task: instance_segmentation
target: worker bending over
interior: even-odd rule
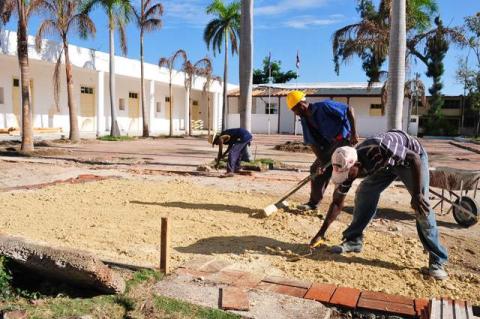
[[[326,100],[315,103],[306,102],[305,93],[300,91],[293,91],[288,94],[286,99],[288,108],[292,110],[295,114],[300,117],[303,131],[304,143],[310,146],[316,156],[316,160],[312,165],[309,172],[313,175],[318,173],[319,175],[312,179],[310,198],[306,204],[300,205],[297,208],[301,210],[315,210],[322,199],[332,173],[332,167],[329,165],[326,169],[322,170],[322,166],[328,163],[333,152],[338,147],[348,145],[354,145],[358,143],[358,138],[354,116],[354,111],[352,107],[342,103],[331,100]]]
[[[448,276],[443,266],[447,261],[448,257],[446,249],[440,244],[438,231],[434,212],[429,203],[429,166],[427,153],[418,140],[399,130],[392,130],[367,139],[355,148],[349,147],[338,148],[333,154],[331,160],[333,168],[332,181],[336,186],[333,196],[333,201],[330,206],[325,220],[320,230],[311,242],[312,247],[323,238],[330,224],[337,218],[343,207],[346,195],[354,180],[359,177],[365,177],[358,187],[356,192],[354,204],[353,219],[351,223],[343,233],[343,243],[332,248],[333,253],[360,252],[363,246],[363,232],[376,213],[380,195],[392,182],[398,178],[404,183],[411,196],[411,205],[416,214],[416,222],[418,235],[424,247],[429,252],[429,263],[428,274],[437,279],[446,279]]]
[[[240,170],[240,164],[242,157],[243,153],[247,151],[247,146],[251,143],[252,139],[252,135],[246,129],[240,128],[236,128],[232,129],[228,129],[216,135],[213,141],[212,146],[219,145],[219,149],[217,159],[216,167],[218,167],[220,160],[228,153],[227,172],[226,176],[232,176]],[[227,150],[223,154],[223,145],[228,145]]]

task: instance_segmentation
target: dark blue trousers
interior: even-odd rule
[[[251,140],[244,142],[236,143],[232,145],[228,155],[227,172],[229,173],[238,171],[240,168],[240,164],[243,152],[247,146],[251,141]]]

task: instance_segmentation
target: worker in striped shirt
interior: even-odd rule
[[[429,253],[429,268],[424,271],[434,278],[443,280],[448,277],[443,265],[448,261],[447,250],[439,243],[439,235],[434,212],[429,203],[429,172],[428,155],[418,140],[399,130],[392,130],[385,133],[368,138],[355,148],[347,146],[336,149],[332,156],[333,171],[331,180],[336,186],[332,201],[325,220],[320,230],[311,242],[312,247],[322,240],[330,224],[337,218],[343,207],[345,197],[355,179],[359,177],[365,177],[358,187],[355,195],[353,219],[350,225],[343,233],[343,243],[332,248],[333,253],[360,252],[363,246],[363,232],[376,213],[380,195],[392,182],[398,178],[404,183],[411,196],[411,206],[415,210],[417,230],[420,239],[424,247]]]

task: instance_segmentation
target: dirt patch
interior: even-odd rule
[[[293,141],[288,141],[283,144],[276,145],[274,148],[276,150],[291,152],[302,153],[313,153],[310,147],[307,145],[301,142]]]
[[[24,190],[28,190],[39,189],[59,184],[78,184],[82,183],[98,181],[115,178],[119,178],[114,176],[101,176],[90,174],[82,174],[74,178],[70,178],[65,180],[57,180],[52,182],[29,185],[17,186],[3,189],[3,191]]]
[[[303,254],[308,252],[307,243],[318,229],[320,222],[318,217],[290,214],[280,212],[268,219],[255,218],[258,211],[271,202],[273,197],[247,191],[228,192],[215,187],[191,184],[181,177],[169,182],[151,182],[131,180],[106,180],[94,183],[57,185],[32,192],[13,192],[0,194],[0,223],[3,232],[27,237],[61,246],[89,250],[101,258],[129,264],[157,265],[159,256],[158,251],[160,223],[161,217],[170,216],[172,223],[172,265],[177,266],[197,255],[212,255],[237,263],[247,271],[337,284],[371,290],[417,297],[448,296],[453,298],[470,300],[475,304],[480,303],[480,271],[476,268],[465,268],[460,261],[468,256],[458,253],[464,249],[451,250],[450,280],[439,282],[425,278],[418,269],[428,264],[428,258],[416,236],[403,236],[398,232],[377,231],[373,225],[366,233],[366,244],[363,253],[340,256],[330,254],[329,247],[340,242],[345,223],[333,223],[326,245],[319,247],[312,255],[295,262],[288,262],[284,252]],[[473,239],[467,247],[478,255],[478,247]],[[352,205],[349,197],[347,205]]]

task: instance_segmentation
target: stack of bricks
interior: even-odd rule
[[[231,269],[228,263],[212,260],[205,260],[192,262],[185,268],[179,268],[176,274],[197,277],[213,283],[226,285],[237,289],[224,291],[222,295],[226,296],[224,309],[230,309],[239,310],[248,308],[248,290],[253,289],[277,293],[317,301],[329,306],[333,306],[347,310],[362,311],[400,316],[404,318],[427,319],[457,318],[474,319],[471,305],[463,301],[454,301],[443,298],[440,302],[436,299],[431,300],[423,298],[414,299],[407,297],[378,292],[364,291],[353,288],[339,286],[332,284],[314,283],[273,276],[264,277],[255,274]],[[238,308],[232,300],[239,300]],[[444,314],[453,313],[451,317]]]

